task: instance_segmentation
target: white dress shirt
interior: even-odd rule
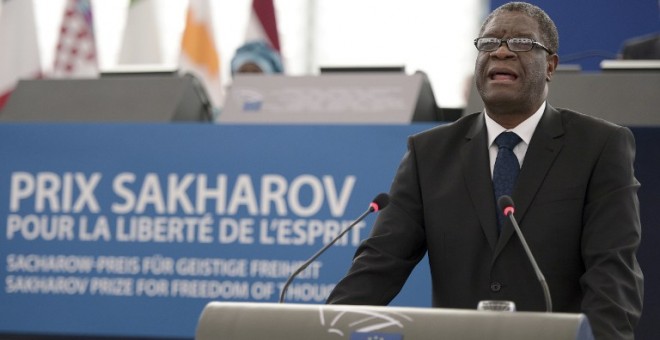
[[[517,158],[521,167],[523,163],[525,155],[534,132],[545,110],[546,102],[544,101],[538,110],[534,114],[512,129],[506,129],[500,125],[487,115],[485,109],[484,110],[485,121],[488,134],[488,139],[491,176],[493,175],[494,166],[498,151],[498,147],[494,142],[497,136],[503,132],[507,131],[511,131],[517,134],[522,140],[521,142],[514,147],[513,151]]]

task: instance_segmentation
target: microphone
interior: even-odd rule
[[[552,312],[552,302],[550,294],[550,291],[544,276],[537,264],[535,259],[529,248],[525,239],[514,216],[514,212],[515,210],[513,201],[511,197],[507,195],[503,195],[498,200],[498,206],[505,216],[509,217],[518,236],[522,244],[528,258],[531,263],[535,273],[543,289],[546,307],[546,312]]]
[[[373,212],[376,212],[385,208],[389,203],[389,195],[385,193],[380,193],[371,202],[368,209],[354,221],[336,237],[330,242],[323,247],[316,253],[293,272],[286,281],[282,289],[280,296],[279,303],[284,302],[287,290],[295,277],[317,259],[317,258],[342,237],[357,224]]]

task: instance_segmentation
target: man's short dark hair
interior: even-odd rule
[[[498,14],[505,11],[510,12],[518,12],[526,15],[533,19],[538,23],[540,30],[542,42],[547,48],[556,53],[557,53],[559,46],[558,32],[555,24],[545,11],[534,5],[524,2],[509,2],[499,7],[489,14],[483,23],[480,30],[480,36],[482,35],[487,24]]]

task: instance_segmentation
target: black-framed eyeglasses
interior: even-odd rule
[[[516,38],[502,39],[490,37],[481,37],[474,40],[475,47],[480,51],[487,52],[491,52],[496,50],[500,47],[502,43],[506,43],[509,50],[513,52],[526,52],[532,50],[536,46],[540,47],[552,55],[555,52],[553,52],[542,44],[530,38]]]

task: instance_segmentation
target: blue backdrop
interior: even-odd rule
[[[626,39],[656,32],[660,32],[660,5],[657,0],[635,0],[631,1],[615,0],[589,1],[545,0],[529,0],[528,2],[535,4],[545,10],[556,23],[559,33],[559,47],[560,64],[580,64],[584,70],[599,70],[602,59],[615,59]],[[491,0],[491,8],[493,9],[507,2],[503,0]]]
[[[192,338],[199,314],[206,303],[213,300],[275,302],[289,273],[326,243],[344,225],[360,215],[377,193],[387,191],[406,146],[406,137],[432,125],[378,126],[224,126],[189,124],[0,124],[0,307],[0,333],[179,338]],[[637,140],[636,176],[642,184],[639,194],[644,238],[638,255],[646,280],[644,315],[638,329],[638,339],[654,339],[660,332],[656,321],[660,319],[660,270],[656,262],[660,259],[660,160],[656,149],[660,142],[660,128],[632,128]],[[320,303],[347,270],[357,242],[366,237],[373,221],[372,215],[295,280],[286,298],[289,303]],[[421,263],[394,304],[409,306],[430,306],[430,280],[426,263]]]
[[[364,212],[375,195],[389,189],[389,183],[404,152],[406,136],[429,126],[225,126],[182,124],[142,125],[36,125],[2,124],[0,130],[0,217],[2,228],[0,248],[2,287],[0,294],[0,333],[36,333],[121,336],[192,337],[201,308],[211,300],[277,302],[282,284],[298,265],[317,251],[352,220]],[[373,215],[336,244],[291,285],[286,301],[294,303],[323,303],[332,287],[347,272],[356,244],[368,234]],[[430,306],[429,269],[421,265],[419,272],[395,304],[413,306]]]

